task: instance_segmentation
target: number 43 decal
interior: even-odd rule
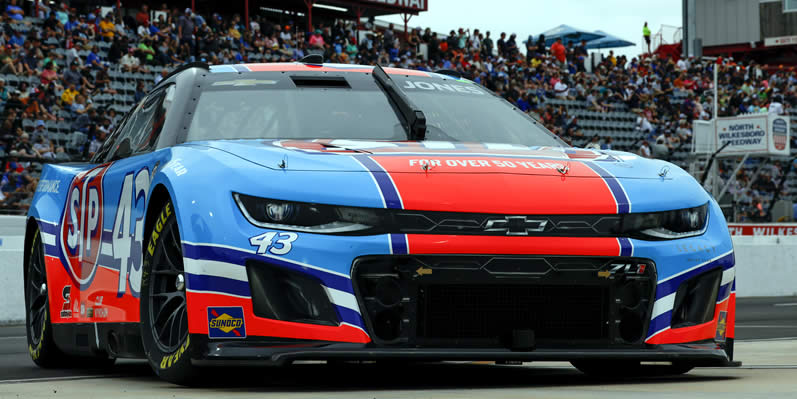
[[[289,253],[292,248],[292,244],[298,237],[297,233],[286,232],[282,233],[272,232],[268,232],[250,238],[249,241],[251,245],[257,247],[256,254],[263,254],[270,253],[276,255],[284,255]]]

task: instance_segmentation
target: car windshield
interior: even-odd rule
[[[203,91],[199,99],[187,136],[187,141],[223,139],[348,139],[371,140],[407,140],[407,133],[387,95],[370,79],[350,87],[293,87],[278,83],[270,87],[237,87],[233,84],[215,85]],[[430,79],[425,77],[393,75],[395,82],[425,115],[427,120],[426,140],[501,143],[535,146],[563,146],[562,142],[529,117],[514,109],[512,105],[474,83],[449,79]]]

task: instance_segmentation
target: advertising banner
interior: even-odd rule
[[[797,224],[786,224],[782,223],[774,224],[764,224],[730,223],[727,225],[732,236],[797,236]]]
[[[715,127],[715,141],[717,150],[727,143],[731,143],[718,155],[723,156],[739,155],[743,153],[777,155],[789,156],[790,152],[789,133],[789,121],[787,117],[773,114],[757,114],[726,118],[718,118]]]

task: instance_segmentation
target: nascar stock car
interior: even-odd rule
[[[89,163],[46,165],[28,214],[24,266],[29,352],[38,366],[55,367],[80,361],[105,365],[117,358],[146,358],[162,379],[189,385],[208,365],[233,364],[283,365],[302,360],[405,360],[570,361],[583,372],[620,374],[683,373],[696,366],[732,366],[735,300],[734,253],[720,207],[691,176],[675,165],[622,152],[573,149],[502,98],[451,71],[427,72],[367,66],[322,64],[307,62],[218,66],[191,63],[174,71],[129,112]]]

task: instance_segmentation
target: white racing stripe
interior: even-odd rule
[[[359,308],[355,296],[349,293],[335,289],[327,287],[325,288],[329,294],[331,301],[336,305],[354,310],[359,313]]]
[[[226,278],[241,281],[248,282],[248,279],[245,267],[238,265],[219,261],[190,259],[191,258],[184,258],[185,269],[192,274]]]
[[[54,234],[47,233],[43,232],[40,232],[40,234],[42,241],[45,245],[54,246],[56,243],[56,239]]]
[[[432,149],[455,149],[456,147],[453,143],[449,142],[441,141],[422,141],[422,143],[425,148]]]
[[[512,144],[498,143],[485,143],[485,148],[493,150],[523,150],[527,151],[530,149],[526,146],[521,146]]]
[[[721,286],[723,286],[732,282],[735,276],[735,266],[723,271],[722,276],[721,282]]]
[[[187,271],[194,275],[198,275],[220,277],[239,281],[248,282],[248,278],[246,268],[242,266],[230,263],[209,260],[184,258],[184,263]],[[359,308],[356,298],[352,294],[325,286],[323,286],[329,294],[330,300],[336,305],[351,309],[359,313]],[[218,292],[218,294],[236,296],[232,294],[222,292]],[[209,291],[191,291],[201,293]]]
[[[652,314],[651,319],[653,319],[660,315],[672,310],[674,306],[674,300],[676,295],[677,294],[673,293],[657,300],[654,304],[653,310]]]

